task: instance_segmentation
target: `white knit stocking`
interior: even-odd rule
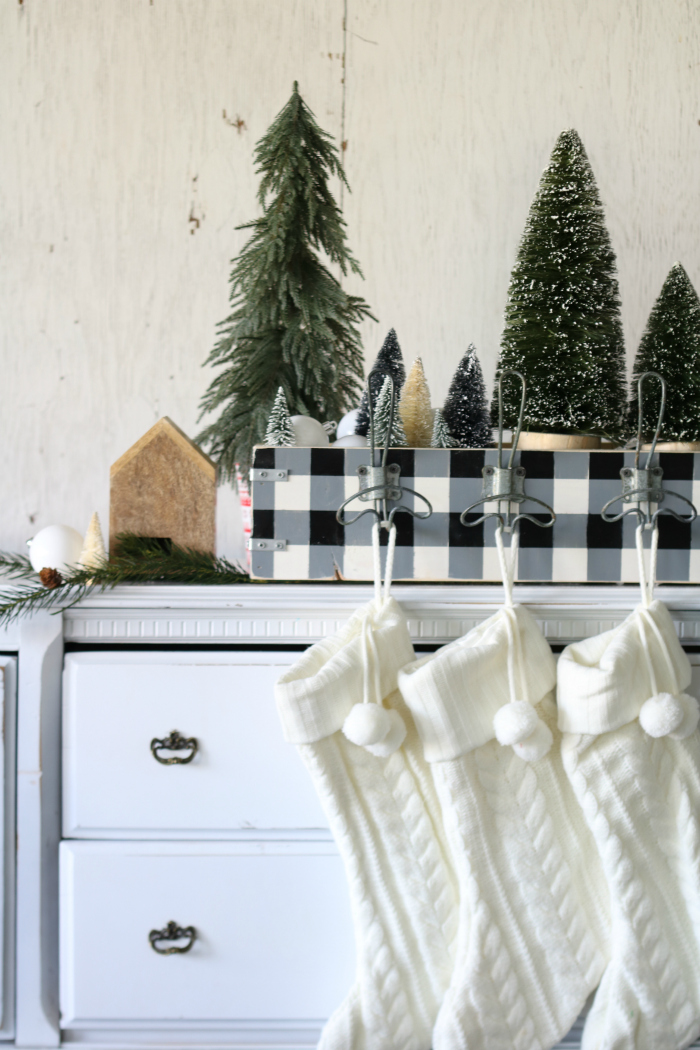
[[[399,686],[415,718],[434,777],[459,880],[461,902],[455,970],[433,1032],[433,1050],[547,1050],[569,1030],[605,966],[608,925],[606,888],[597,861],[589,862],[594,846],[562,769],[557,747],[546,751],[557,731],[552,689],[555,681],[554,658],[533,617],[522,607],[510,605],[459,640],[405,669],[399,676]]]
[[[451,976],[457,921],[456,886],[442,829],[439,805],[413,722],[396,688],[397,670],[414,656],[402,609],[391,599],[378,598],[356,614],[336,635],[309,649],[277,685],[276,697],[286,739],[296,745],[313,779],[344,862],[349,885],[356,937],[357,975],[355,986],[324,1027],[319,1050],[429,1050],[434,1021]],[[379,742],[361,746],[350,741],[341,729],[373,732],[386,714],[391,714],[390,736],[398,724],[407,731],[401,747]]]
[[[661,603],[654,601],[643,583],[643,604],[620,627],[566,648],[559,662],[559,724],[564,731],[562,750],[564,765],[594,837],[610,888],[612,911],[612,954],[584,1028],[582,1050],[681,1050],[700,1034],[700,744],[697,703],[682,692],[690,683],[690,665],[677,639],[669,613]]]

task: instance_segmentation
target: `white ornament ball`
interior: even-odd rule
[[[538,718],[535,730],[524,740],[513,745],[513,750],[523,761],[534,762],[539,760],[547,754],[553,745],[553,735],[548,726]]]
[[[406,726],[400,714],[394,710],[387,710],[390,722],[390,727],[386,735],[379,743],[372,745],[367,745],[365,749],[375,756],[381,758],[388,757],[396,751],[401,746],[405,739],[407,732]]]
[[[340,438],[333,443],[333,447],[352,448],[364,448],[368,447],[368,439],[360,435],[350,434]]]
[[[343,731],[346,737],[353,743],[359,746],[364,746],[376,744],[383,740],[391,728],[392,723],[387,710],[376,703],[360,703],[352,707],[343,725]]]
[[[668,735],[674,739],[679,740],[685,739],[689,736],[696,730],[700,721],[700,707],[697,700],[693,697],[686,693],[678,695],[676,699],[680,702],[684,710],[684,716],[682,721],[678,727]]]
[[[340,438],[355,434],[359,412],[359,408],[355,408],[342,417],[337,427],[336,436]]]
[[[41,530],[28,542],[29,550],[29,557],[32,567],[38,572],[45,568],[55,569],[59,571],[77,567],[83,544],[83,537],[74,529],[65,525],[52,525]]]
[[[647,700],[642,706],[639,713],[639,722],[646,733],[650,736],[656,738],[663,737],[678,729],[683,721],[685,713],[684,706],[678,698],[668,693],[660,693]]]
[[[329,445],[329,437],[322,424],[311,417],[300,415],[291,416],[291,423],[294,431],[295,439],[295,443],[297,447],[320,447]]]
[[[525,701],[515,701],[502,706],[495,714],[493,724],[494,730],[497,740],[503,745],[511,745],[522,742],[533,733],[537,726],[538,716],[531,704]]]

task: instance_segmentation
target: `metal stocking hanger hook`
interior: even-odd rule
[[[623,467],[620,473],[622,480],[622,493],[607,502],[603,507],[601,513],[603,520],[610,523],[618,521],[628,515],[637,515],[640,524],[647,530],[654,528],[660,516],[671,516],[682,522],[690,523],[698,516],[692,501],[677,493],[664,490],[662,485],[663,471],[660,466],[650,466],[663,422],[666,400],[666,382],[659,373],[649,370],[640,376],[637,383],[638,397],[638,426],[634,467]],[[644,468],[638,467],[643,438],[643,384],[650,377],[660,381],[661,397],[656,429]],[[688,505],[692,513],[683,515],[671,508],[660,507],[667,496],[672,496]],[[628,504],[632,503],[636,505],[615,515],[608,514],[608,509],[619,501]],[[657,509],[652,512],[652,504],[657,504]],[[642,509],[642,504],[646,504],[646,510]]]
[[[344,500],[336,513],[336,520],[343,526],[351,525],[367,514],[373,514],[381,527],[390,530],[397,512],[403,511],[416,518],[426,519],[432,515],[432,506],[426,498],[414,490],[401,485],[399,464],[387,464],[396,404],[394,378],[380,368],[373,368],[367,376],[367,389],[370,426],[370,464],[357,467],[360,490]],[[389,379],[391,394],[389,421],[383,449],[376,448],[371,382],[373,375]],[[350,518],[345,516],[345,508],[356,499],[365,502],[373,502],[374,506],[366,509]],[[400,502],[407,492],[423,501],[427,509],[423,511],[416,511]],[[398,503],[390,511],[387,505],[391,502]]]
[[[556,515],[553,509],[543,501],[525,493],[524,484],[526,473],[522,466],[512,467],[522,427],[526,400],[526,379],[519,371],[507,369],[501,372],[498,381],[498,402],[499,412],[498,435],[498,467],[484,466],[482,470],[482,493],[480,498],[464,510],[460,516],[460,522],[467,527],[474,527],[489,518],[497,518],[504,532],[511,533],[518,520],[525,519],[542,528],[551,528],[556,520]],[[503,467],[503,418],[502,387],[504,378],[509,375],[516,376],[522,383],[522,393],[517,425],[513,440],[507,467]],[[541,521],[527,513],[512,514],[511,504],[520,504],[526,501],[536,504],[544,508],[551,516],[548,521]],[[485,513],[475,521],[466,520],[468,515],[476,508],[492,502],[498,503],[498,510]],[[503,503],[507,505],[504,513],[502,507]]]

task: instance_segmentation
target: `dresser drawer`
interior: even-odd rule
[[[60,849],[60,998],[63,1027],[95,1027],[130,1022],[157,1023],[167,1026],[200,1022],[250,1020],[323,1021],[347,994],[354,977],[354,950],[348,898],[341,862],[332,843],[182,843],[62,842]],[[195,929],[196,937],[190,950],[183,954],[159,955],[149,943],[149,931],[165,928],[170,921]],[[185,941],[156,943],[159,948],[187,945]]]
[[[227,834],[247,829],[324,829],[328,825],[307,774],[294,748],[283,740],[273,696],[273,685],[280,673],[296,659],[296,653],[103,652],[68,654],[65,659],[63,702],[63,832],[66,837],[120,837]],[[173,729],[198,744],[192,760],[185,763],[164,764],[152,753],[151,740],[168,738]],[[160,759],[189,758],[192,750],[155,749]]]

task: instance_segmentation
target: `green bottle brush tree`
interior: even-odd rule
[[[683,266],[678,262],[672,268],[652,309],[636,355],[633,371],[628,426],[630,436],[636,436],[638,419],[637,379],[646,371],[657,371],[666,381],[667,387],[665,414],[659,438],[664,442],[700,443],[700,299]],[[649,380],[643,388],[645,438],[650,440],[656,426],[659,407],[659,382]]]
[[[615,258],[605,224],[601,200],[583,144],[576,131],[568,129],[559,136],[529,213],[509,286],[499,370],[516,369],[526,377],[528,391],[523,430],[563,434],[595,435],[616,438],[622,435],[626,405],[623,339]],[[515,428],[521,395],[518,384],[503,384],[504,426]],[[497,419],[497,399],[494,394],[491,412],[493,422]]]

